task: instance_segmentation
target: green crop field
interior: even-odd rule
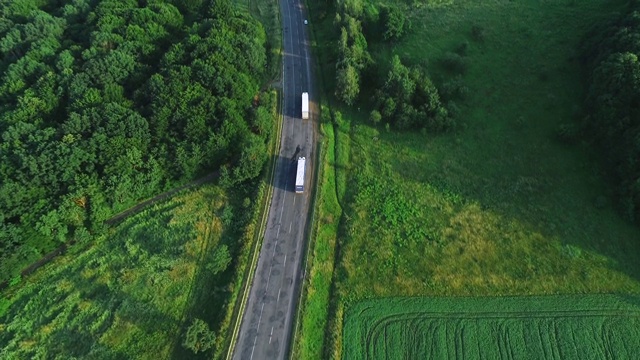
[[[583,296],[460,298],[433,298],[381,299],[360,302],[347,311],[344,332],[344,359],[493,359],[560,359],[564,360],[609,359],[634,359],[640,352],[640,297],[630,296],[595,295]]]

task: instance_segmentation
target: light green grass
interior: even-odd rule
[[[86,250],[68,254],[46,266],[31,277],[9,298],[10,304],[5,315],[0,320],[0,351],[6,359],[91,357],[98,358],[125,358],[148,359],[169,358],[182,339],[181,326],[185,316],[190,313],[191,302],[203,288],[211,293],[215,288],[215,281],[196,283],[196,276],[205,272],[206,256],[220,244],[225,227],[221,221],[220,214],[228,202],[226,196],[217,186],[205,185],[199,189],[154,206],[126,220],[109,235],[97,240],[95,245]]]
[[[593,24],[609,19],[621,6],[621,1],[457,1],[440,6],[422,7],[407,10],[415,28],[412,33],[396,45],[370,44],[370,50],[377,62],[383,64],[395,53],[408,63],[426,63],[429,73],[439,84],[451,76],[438,66],[438,59],[468,40],[468,71],[462,78],[470,90],[466,100],[460,102],[459,129],[447,134],[434,135],[417,132],[395,132],[373,127],[365,118],[371,109],[363,107],[361,112],[344,111],[348,134],[337,136],[337,148],[349,149],[349,175],[344,181],[344,214],[338,244],[338,265],[334,298],[336,310],[367,298],[397,296],[478,296],[623,292],[640,293],[640,229],[622,220],[614,208],[614,192],[588,144],[563,145],[554,137],[559,124],[572,121],[583,100],[580,66],[575,59],[579,40]],[[341,357],[340,320],[331,318],[327,338],[332,339],[328,353],[337,358]],[[485,30],[484,42],[473,41],[470,30],[475,24]],[[609,199],[607,207],[595,207],[598,197]],[[323,70],[334,71],[331,62],[323,61]],[[322,23],[329,31],[331,20]],[[338,310],[329,316],[341,316]]]
[[[346,315],[344,358],[349,360],[364,359],[416,359],[420,358],[441,359],[561,359],[566,360],[605,359],[634,359],[640,351],[640,297],[632,296],[590,295],[580,296],[462,298],[420,298],[367,300],[352,306]]]

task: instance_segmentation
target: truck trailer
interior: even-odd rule
[[[308,92],[303,92],[302,95],[302,119],[309,119],[309,105]]]
[[[305,168],[306,161],[305,157],[299,157],[298,159],[297,170],[295,189],[296,193],[304,193]]]

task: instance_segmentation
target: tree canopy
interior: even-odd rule
[[[390,69],[381,90],[377,91],[374,97],[375,107],[379,112],[380,118],[378,122],[383,118],[400,129],[423,128],[433,131],[442,131],[451,127],[453,122],[446,109],[441,102],[438,90],[427,75],[418,67],[409,68],[402,63],[397,54],[392,59]]]
[[[589,79],[589,85],[585,105],[585,127],[604,151],[608,165],[618,179],[621,208],[627,217],[636,221],[640,218],[640,63],[638,58],[640,54],[640,3],[632,1],[629,13],[613,23],[595,30],[585,42],[582,57]]]

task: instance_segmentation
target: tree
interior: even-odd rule
[[[207,323],[200,319],[196,318],[189,327],[185,336],[183,343],[184,347],[194,352],[195,354],[209,350],[213,347],[215,339],[215,333],[209,329],[209,327]]]
[[[406,34],[406,33],[410,28],[410,21],[406,17],[404,11],[395,6],[384,6],[381,10],[380,20],[382,22],[384,30],[383,36],[384,40],[389,40],[396,41]]]
[[[237,183],[252,179],[258,176],[263,167],[263,166],[267,159],[267,147],[262,138],[252,133],[249,133],[244,137],[242,145],[240,158],[237,165],[233,170],[234,180]]]
[[[90,229],[92,234],[103,229],[103,221],[113,215],[117,205],[147,198],[203,173],[214,171],[224,164],[233,164],[232,173],[240,182],[258,176],[267,157],[266,143],[271,132],[272,115],[269,107],[256,106],[254,102],[266,64],[266,34],[260,23],[229,0],[190,0],[186,1],[130,0],[17,1],[2,0],[3,17],[0,21],[0,51],[3,55],[0,79],[0,252],[0,283],[9,279],[36,257],[72,237],[86,238],[88,233],[78,229]],[[224,250],[217,253],[215,271],[223,271],[227,264]],[[184,17],[172,2],[188,12],[189,27],[184,27]]]
[[[381,121],[382,117],[382,116],[379,111],[374,109],[374,110],[371,111],[370,116],[370,121],[374,123],[376,125]]]
[[[340,68],[337,73],[337,79],[336,90],[335,95],[341,100],[347,104],[352,105],[360,91],[359,84],[359,73],[352,65],[348,64]]]
[[[407,102],[411,99],[416,88],[416,83],[410,76],[410,72],[408,68],[401,63],[398,55],[394,55],[391,64],[391,68],[389,72],[384,86],[388,93],[393,96],[401,102]]]
[[[362,16],[363,11],[364,7],[363,0],[337,0],[344,13],[349,15],[353,17],[358,17]]]
[[[212,275],[214,276],[222,272],[227,269],[232,260],[227,246],[223,244],[218,247],[215,251],[211,257],[211,260],[207,263],[206,268],[207,270],[211,271]],[[230,207],[226,206],[225,210]]]

